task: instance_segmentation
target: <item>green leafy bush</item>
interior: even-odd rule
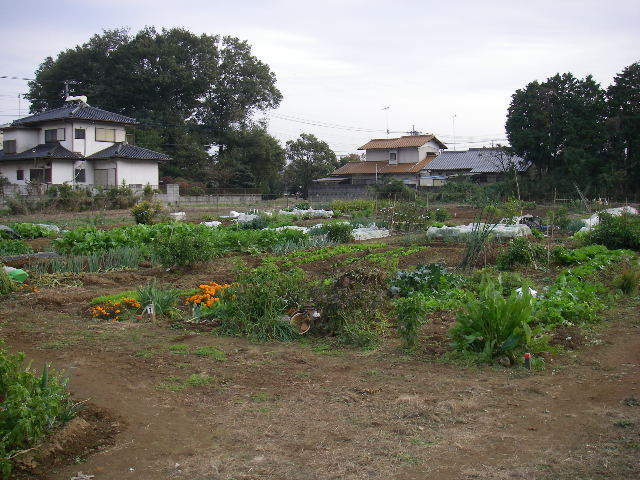
[[[191,266],[197,263],[209,261],[215,256],[215,248],[212,239],[208,236],[201,233],[198,234],[180,229],[168,231],[166,235],[160,236],[156,239],[151,248],[152,258],[164,267],[185,266]]]
[[[145,224],[149,225],[157,222],[166,220],[167,216],[167,212],[162,203],[151,200],[143,200],[135,205],[131,210],[131,213],[137,224]]]
[[[546,262],[546,249],[541,245],[530,241],[524,237],[516,237],[509,243],[508,247],[500,252],[496,259],[496,266],[502,270],[512,270],[516,265],[527,266],[532,264],[536,265],[540,263]]]
[[[333,242],[340,243],[349,243],[354,241],[354,239],[352,231],[353,229],[351,225],[346,223],[325,223],[321,229],[327,234],[327,239]]]
[[[346,215],[366,217],[371,216],[375,208],[375,202],[371,200],[361,199],[355,200],[336,200],[332,201],[330,207],[333,212],[334,210],[334,215],[339,216]]]
[[[477,353],[485,362],[501,356],[506,356],[513,363],[517,354],[524,351],[531,343],[533,334],[530,325],[532,318],[532,299],[527,289],[520,295],[514,291],[508,298],[503,297],[501,288],[490,280],[481,286],[477,298],[470,295],[465,310],[458,315],[456,323],[451,331],[454,346],[457,350]]]
[[[422,324],[425,317],[429,310],[429,306],[424,297],[420,295],[409,295],[411,296],[399,298],[394,301],[394,308],[397,319],[398,330],[403,340],[403,348],[411,353],[417,346],[419,329]]]
[[[321,286],[313,290],[316,307],[322,312],[322,316],[312,327],[312,332],[316,334],[335,336],[340,342],[361,347],[370,347],[377,343],[381,334],[386,328],[386,313],[389,309],[389,301],[385,289],[389,279],[389,274],[388,270],[377,265],[368,264],[364,265],[356,264],[345,271],[336,278],[325,281]]]
[[[615,216],[605,213],[599,214],[600,222],[592,230],[588,231],[584,237],[586,243],[603,245],[611,249],[628,249],[640,251],[640,215],[632,215],[626,214],[619,216]]]
[[[56,427],[70,420],[75,414],[75,409],[69,398],[66,388],[66,382],[46,366],[40,375],[36,376],[28,367],[23,366],[24,354],[12,354],[0,347],[0,396],[3,400],[0,412],[0,468],[3,478],[8,478],[12,470],[12,456],[33,446]]]
[[[221,301],[216,303],[206,315],[220,321],[217,331],[222,334],[247,336],[262,341],[270,340],[289,341],[300,336],[283,316],[288,308],[302,306],[308,302],[309,286],[305,280],[303,271],[296,268],[283,273],[273,264],[258,267],[251,270],[241,270],[235,283],[221,293]]]
[[[31,223],[17,223],[10,226],[18,234],[22,237],[32,239],[53,236],[55,236],[55,232],[40,225],[35,224]],[[1,237],[1,231],[0,234]]]
[[[444,288],[452,288],[457,282],[457,277],[449,272],[443,264],[439,263],[434,263],[426,265],[419,265],[413,270],[400,270],[396,272],[395,278],[391,281],[391,285],[390,289],[391,293],[402,296],[407,296],[414,292],[432,292],[439,291]]]
[[[27,244],[20,240],[10,240],[0,239],[0,256],[18,255],[23,254],[32,253],[33,249]]]

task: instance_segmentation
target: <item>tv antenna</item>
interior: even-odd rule
[[[389,112],[390,106],[385,106],[381,108],[386,112],[386,130],[387,138],[389,135]]]

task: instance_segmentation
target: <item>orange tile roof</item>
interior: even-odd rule
[[[428,134],[426,135],[412,135],[395,138],[381,139],[373,139],[364,145],[358,148],[358,150],[381,149],[412,147],[419,147],[434,139],[441,148],[447,148],[446,145],[439,140],[432,134]]]
[[[377,170],[377,174],[400,173],[418,173],[427,166],[427,164],[434,160],[435,156],[429,156],[419,162],[415,163],[400,163],[395,165],[391,165],[386,161],[372,161],[350,162],[344,165],[331,173],[332,176],[336,175],[355,174],[375,174]]]

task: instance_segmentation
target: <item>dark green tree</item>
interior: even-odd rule
[[[240,128],[249,121],[254,112],[277,107],[283,97],[276,87],[275,75],[268,66],[253,56],[249,44],[234,37],[211,35],[197,35],[180,28],[158,30],[149,26],[132,36],[126,29],[108,30],[91,38],[88,42],[59,53],[56,58],[48,57],[39,66],[27,96],[34,112],[61,106],[64,101],[64,81],[71,81],[71,94],[86,94],[91,105],[137,118],[142,124],[134,132],[139,145],[165,152],[174,158],[174,162],[166,165],[165,170],[187,177],[202,179],[209,173],[212,162],[209,150],[217,145],[224,151],[229,131]]]
[[[335,154],[326,142],[320,140],[312,134],[307,134],[303,133],[297,140],[286,142],[286,157],[287,165],[285,169],[285,181],[290,191],[301,194],[306,198],[313,180],[327,175],[337,168],[340,164]]]
[[[614,78],[614,83],[607,88],[608,112],[609,118],[607,124],[609,137],[608,148],[609,171],[605,175],[604,180],[613,188],[622,189],[621,194],[625,195],[634,194],[640,192],[640,62],[636,62],[626,68]]]
[[[282,180],[282,173],[285,163],[285,157],[284,150],[277,139],[269,134],[264,123],[248,125],[226,133],[224,139],[225,148],[219,151],[215,167],[216,183],[222,187],[253,187],[260,188],[263,192],[273,194],[281,194],[283,189]]]
[[[568,73],[558,74],[541,83],[536,81],[529,83],[526,87],[515,92],[510,103],[506,124],[507,135],[514,152],[533,163],[540,175],[545,177],[544,185],[566,191],[575,191],[574,183],[587,191],[597,186],[597,179],[602,170],[607,106],[604,92],[591,76],[580,79]]]

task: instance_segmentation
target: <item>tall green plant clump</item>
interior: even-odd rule
[[[271,340],[288,341],[296,339],[299,335],[287,320],[283,318],[288,308],[298,308],[309,301],[309,285],[305,280],[303,271],[297,268],[282,273],[273,263],[250,270],[241,268],[236,282],[221,293],[221,301],[215,304],[205,315],[220,321],[216,332],[227,335],[240,335],[263,341]]]
[[[496,264],[499,269],[504,270],[510,270],[517,266],[527,266],[532,264],[536,266],[546,262],[546,250],[542,245],[532,242],[524,237],[516,237],[509,243],[508,247],[500,252],[496,259]]]
[[[324,284],[314,289],[313,296],[316,306],[322,313],[321,319],[312,326],[312,332],[317,334],[333,336],[342,343],[367,348],[375,345],[379,341],[380,335],[387,329],[386,314],[390,309],[390,304],[386,290],[389,279],[389,270],[379,265],[365,263],[354,265],[335,278],[325,281]]]
[[[456,323],[450,332],[453,339],[453,345],[457,350],[476,353],[484,361],[490,361],[501,356],[506,356],[512,364],[518,353],[524,352],[527,347],[531,345],[534,334],[530,325],[532,321],[532,299],[527,289],[520,294],[514,291],[506,299],[502,294],[502,289],[490,280],[486,280],[481,287],[477,297],[469,296],[465,310],[458,315]]]
[[[66,381],[46,367],[39,376],[23,365],[24,354],[11,354],[0,346],[0,395],[3,400],[0,412],[0,471],[4,479],[9,477],[13,469],[12,458],[21,451],[30,448],[55,428],[73,418],[76,409],[70,400],[66,387]]]

